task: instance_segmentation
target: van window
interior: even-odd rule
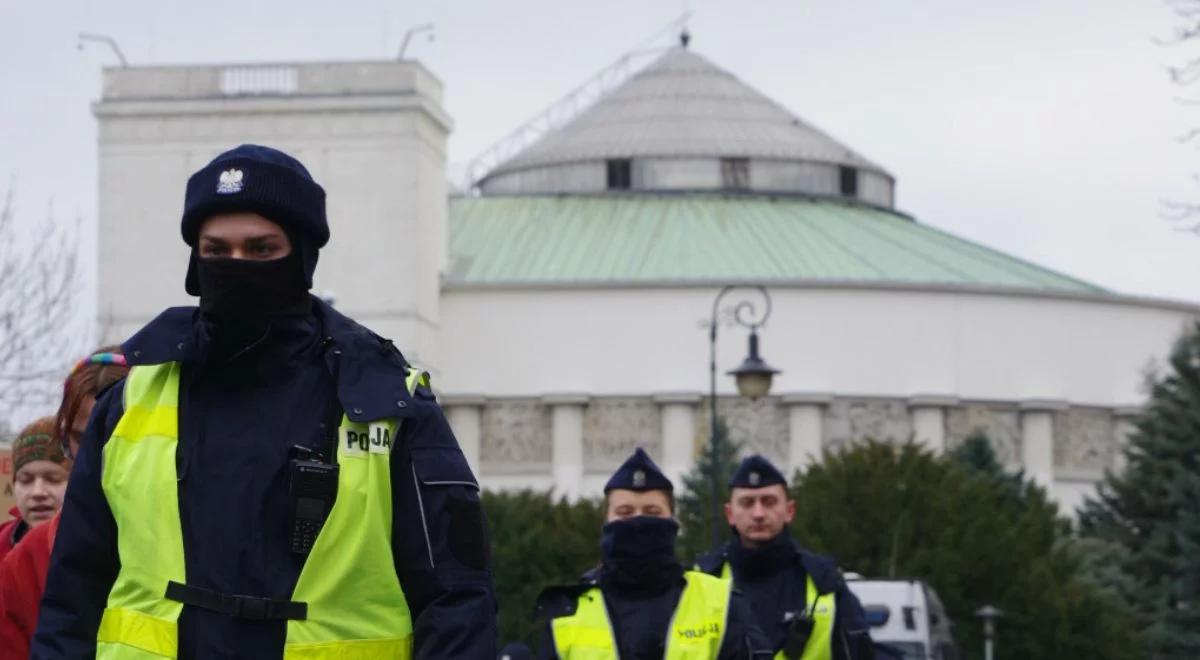
[[[928,614],[931,628],[937,628],[942,622],[947,620],[946,617],[944,607],[933,589],[926,587],[924,590],[928,607]]]

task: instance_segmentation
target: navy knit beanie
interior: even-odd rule
[[[201,223],[216,214],[244,211],[255,212],[280,225],[291,238],[304,263],[306,277],[310,286],[317,259],[317,250],[328,242],[330,234],[326,216],[324,189],[314,181],[307,169],[296,159],[278,150],[265,146],[244,144],[219,155],[189,178],[186,189],[181,228],[183,240],[194,250],[186,281],[186,290],[193,295],[199,295],[195,272],[196,244]]]

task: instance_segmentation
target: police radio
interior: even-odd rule
[[[785,612],[783,619],[787,627],[788,633],[782,651],[783,657],[789,660],[799,660],[803,655],[808,642],[815,626],[815,620],[809,612],[802,610],[798,612]]]
[[[289,489],[291,534],[290,545],[293,553],[308,555],[333,506],[337,492],[339,466],[335,464],[324,462],[308,447],[294,446],[291,452]]]

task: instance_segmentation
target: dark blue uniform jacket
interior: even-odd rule
[[[834,560],[805,550],[784,534],[758,557],[748,557],[736,537],[716,552],[701,556],[696,562],[698,569],[713,575],[720,575],[726,562],[732,563],[735,584],[750,600],[762,630],[775,651],[782,650],[789,634],[789,626],[785,621],[785,613],[804,610],[806,602],[806,577],[811,575],[820,594],[835,593],[835,615],[832,650],[834,660],[868,660],[874,657],[868,626],[861,604],[847,586]],[[739,564],[752,562],[756,564],[748,571]]]
[[[265,338],[233,355],[220,355],[205,319],[194,307],[167,310],[122,346],[131,365],[182,362],[177,476],[187,584],[221,593],[289,600],[305,559],[289,548],[289,450],[298,444],[328,456],[336,437],[337,404],[356,423],[398,417],[402,421],[391,457],[393,512],[392,547],[395,567],[414,620],[414,658],[494,658],[496,653],[495,605],[485,527],[476,482],[433,394],[423,386],[411,395],[406,386],[407,364],[394,346],[314,298],[312,314],[276,320]],[[62,514],[32,652],[34,659],[93,657],[99,620],[120,565],[115,520],[101,489],[102,449],[123,413],[123,382],[100,397],[76,460]],[[285,621],[248,619],[185,604],[179,623],[180,658],[280,658],[287,631]]]
[[[538,597],[537,616],[547,620],[543,635],[540,657],[544,660],[559,660],[551,630],[551,619],[574,614],[580,596],[594,586],[601,586],[606,607],[616,640],[620,660],[662,660],[672,618],[686,584],[682,577],[672,581],[666,589],[645,589],[635,585],[603,580],[602,568],[585,573],[580,584],[548,588]],[[718,660],[768,660],[771,656],[766,640],[756,624],[749,602],[740,591],[734,589],[730,601],[723,642],[718,656]]]

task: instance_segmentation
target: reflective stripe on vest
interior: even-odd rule
[[[832,660],[832,631],[835,619],[836,607],[835,593],[820,594],[811,576],[806,576],[806,611],[814,620],[814,626],[800,660]],[[726,561],[722,567],[721,578],[732,582],[733,578],[730,564]],[[781,651],[775,655],[775,660],[787,660]]]
[[[700,572],[690,571],[684,573],[686,584],[667,631],[667,642],[664,660],[704,660],[717,658],[724,636],[729,605],[731,586],[729,582]],[[610,660],[618,657],[614,636],[601,590],[595,587],[580,595],[575,614],[553,619],[551,623],[554,641],[558,657],[562,660]]]
[[[183,604],[164,598],[167,582],[185,583],[184,554],[178,504],[175,458],[178,435],[179,364],[132,367],[125,384],[124,413],[103,451],[102,487],[117,525],[120,569],[107,601],[97,637],[98,660],[141,660],[178,657],[177,621]],[[307,619],[288,621],[284,658],[301,660],[380,660],[412,657],[412,618],[394,569],[391,545],[392,507],[389,457],[398,426],[397,419],[355,424],[344,416],[339,431],[339,478],[337,499],[303,567],[291,599],[307,603]],[[411,368],[407,381],[411,392],[424,376]]]

